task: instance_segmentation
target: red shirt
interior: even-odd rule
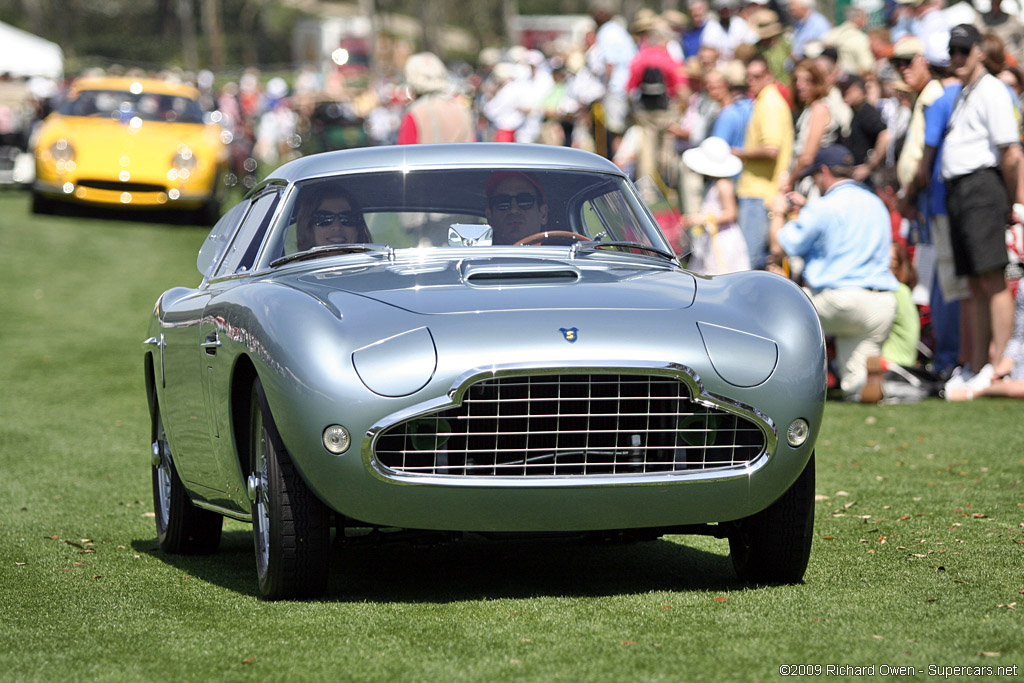
[[[664,45],[658,46],[646,46],[641,48],[634,57],[630,64],[630,77],[627,83],[627,91],[632,91],[638,88],[642,80],[644,72],[648,67],[656,67],[661,70],[665,81],[667,95],[670,99],[675,97],[679,87],[686,85],[688,81],[684,74],[682,65],[672,59]]]

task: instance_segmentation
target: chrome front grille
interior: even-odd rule
[[[742,466],[756,458],[765,448],[765,434],[752,420],[692,401],[687,384],[673,376],[605,374],[542,374],[491,378],[472,384],[464,393],[460,404],[441,411],[401,422],[384,430],[375,441],[373,456],[380,469],[391,474],[466,477],[578,477],[695,471]]]

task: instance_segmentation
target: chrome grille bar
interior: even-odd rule
[[[687,384],[673,376],[601,374],[586,374],[513,376],[489,378],[470,385],[463,394],[461,404],[429,415],[407,420],[384,430],[375,443],[374,457],[381,468],[394,474],[485,477],[602,476],[623,474],[678,472],[742,466],[757,457],[765,447],[765,435],[754,422],[729,412],[692,401]]]

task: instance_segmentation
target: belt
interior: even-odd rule
[[[977,169],[969,173],[960,175],[950,178],[945,181],[948,186],[954,186],[963,180],[976,174],[990,171],[999,174],[1000,170],[995,167],[986,167]]]
[[[812,295],[816,295],[826,290],[853,289],[876,293],[886,292],[891,293],[894,291],[890,289],[863,287],[858,287],[848,286],[850,287],[833,288],[829,287],[823,288],[808,288]]]

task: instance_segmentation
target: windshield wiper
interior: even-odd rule
[[[346,244],[323,245],[284,256],[271,261],[270,266],[275,267],[289,263],[319,258],[325,256],[356,253],[376,252],[383,251],[390,253],[392,248],[386,244],[361,244],[350,243]]]
[[[582,242],[575,243],[572,247],[572,253],[587,250],[598,250],[607,248],[611,248],[622,251],[627,251],[630,249],[636,249],[663,257],[669,260],[676,261],[676,255],[655,247],[636,242],[626,241],[592,241]]]

